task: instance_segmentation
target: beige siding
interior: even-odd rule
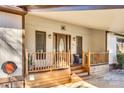
[[[71,49],[72,53],[76,53],[76,41],[73,40],[73,37],[76,37],[78,35],[83,37],[83,49],[86,51],[90,48],[89,43],[90,43],[89,40],[90,42],[89,37],[89,30],[85,28],[79,26],[68,24],[61,22],[56,21],[42,18],[41,17],[33,16],[29,14],[27,15],[26,16],[26,40],[25,45],[26,43],[26,48],[27,48],[31,50],[35,50],[35,31],[37,30],[41,31],[45,31],[47,36],[46,37],[46,50],[49,51],[53,51],[53,36],[50,40],[48,37],[49,34],[53,35],[53,32],[68,34],[72,35],[71,36]],[[64,31],[63,31],[60,29],[61,25],[65,25],[66,26],[66,30]]]
[[[91,30],[90,39],[90,47],[91,51],[96,52],[104,52],[105,50],[105,44],[106,40],[105,31],[93,30],[92,32]]]

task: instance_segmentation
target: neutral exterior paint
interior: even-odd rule
[[[26,14],[26,27],[25,25],[26,33],[26,40],[25,42],[26,48],[30,50],[31,51],[35,51],[36,47],[35,49],[35,32],[36,30],[41,31],[47,32],[46,33],[46,51],[49,51],[50,52],[54,50],[53,48],[53,34],[54,32],[59,33],[67,34],[71,35],[71,53],[74,54],[76,53],[76,40],[73,40],[73,38],[77,36],[81,36],[83,37],[83,41],[82,46],[83,46],[83,50],[86,51],[89,49],[95,52],[102,52],[100,51],[104,52],[105,50],[105,31],[101,31],[93,30],[79,26],[65,23],[58,21],[47,19],[40,17],[28,14],[27,16]],[[64,25],[66,28],[66,30],[61,30],[61,25]],[[52,36],[51,38],[48,38],[48,35],[51,34]]]

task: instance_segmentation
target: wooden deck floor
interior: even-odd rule
[[[26,87],[31,87],[36,88],[45,87],[46,88],[56,86],[63,84],[69,83],[71,80],[70,73],[69,69],[64,69],[60,70],[52,71],[40,73],[33,73],[29,75],[26,79],[26,83],[25,81]]]

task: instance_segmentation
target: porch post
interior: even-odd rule
[[[71,64],[71,51],[70,50],[68,51],[69,57],[69,68]]]
[[[25,66],[25,76],[29,75],[28,74],[28,49],[26,49],[25,53],[26,51],[25,55],[26,53],[26,60],[25,63],[26,61]]]
[[[90,50],[88,50],[88,75],[90,75]]]
[[[82,67],[84,67],[84,61],[85,55],[83,49],[82,51]]]
[[[69,70],[69,74],[71,80],[71,73],[72,75],[71,70],[71,52],[70,49],[67,53],[68,55],[67,59],[68,58]]]

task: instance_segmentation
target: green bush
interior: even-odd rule
[[[118,65],[120,68],[124,68],[124,53],[119,53],[121,54],[117,54],[117,59]]]

